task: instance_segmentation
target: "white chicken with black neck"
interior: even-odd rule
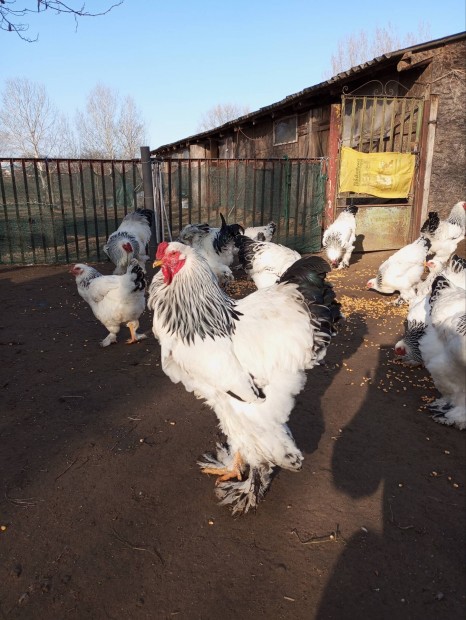
[[[303,388],[306,380],[305,372],[323,360],[341,313],[332,286],[324,278],[330,267],[322,258],[314,256],[299,260],[283,275],[278,284],[254,292],[240,300],[233,300],[225,294],[204,257],[192,248],[176,242],[163,242],[158,247],[154,266],[162,266],[150,285],[148,306],[153,312],[153,332],[161,346],[162,368],[174,383],[182,382],[186,390],[205,400],[216,413],[220,427],[227,439],[227,444],[219,446],[216,456],[208,455],[199,463],[204,473],[217,475],[216,493],[223,503],[231,505],[234,513],[243,513],[255,507],[264,496],[270,484],[273,470],[277,466],[293,471],[300,470],[303,457],[295,443],[287,424],[296,397]]]
[[[130,262],[125,273],[121,275],[104,275],[89,265],[82,263],[77,264],[69,271],[75,276],[78,293],[89,305],[94,315],[107,329],[109,333],[100,343],[101,347],[106,347],[116,342],[122,324],[126,324],[130,332],[131,336],[127,343],[132,344],[146,338],[145,334],[138,334],[139,319],[146,306],[145,294],[146,282],[144,272],[137,259],[133,258]]]

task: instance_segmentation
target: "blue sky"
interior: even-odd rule
[[[37,43],[22,42],[16,35],[0,31],[0,51],[2,60],[0,90],[6,78],[24,77],[44,85],[50,98],[59,109],[73,120],[76,109],[83,109],[89,92],[99,82],[117,90],[122,96],[132,95],[148,126],[148,145],[152,148],[195,134],[203,114],[218,103],[234,103],[254,111],[321,81],[331,75],[331,55],[336,51],[339,40],[363,30],[370,33],[373,28],[391,23],[401,37],[408,32],[417,32],[420,20],[428,26],[431,40],[466,30],[465,0],[393,0],[383,3],[365,0],[354,3],[343,0],[316,2],[301,0],[200,0],[196,1],[127,0],[104,17],[80,19],[77,31],[72,17],[46,13],[28,20],[30,36],[40,35]],[[88,0],[87,9],[96,11],[109,6],[110,0]],[[36,0],[19,0],[16,4],[34,6]],[[73,6],[78,6],[81,0],[72,0]]]

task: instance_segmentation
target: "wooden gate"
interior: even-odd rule
[[[364,251],[398,249],[408,243],[416,236],[414,207],[420,183],[420,158],[424,103],[422,98],[387,96],[386,94],[366,96],[356,95],[342,95],[340,137],[339,144],[365,153],[387,152],[412,153],[416,158],[415,173],[408,197],[401,199],[383,199],[368,195],[349,192],[337,193],[336,214],[349,204],[358,205],[356,251]]]

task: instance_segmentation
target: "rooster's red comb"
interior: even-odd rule
[[[160,261],[163,257],[169,244],[165,241],[163,241],[158,245],[156,253],[156,259]]]

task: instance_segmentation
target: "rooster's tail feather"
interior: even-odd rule
[[[332,284],[325,280],[326,275],[331,269],[327,261],[319,256],[308,256],[300,259],[290,266],[280,278],[280,282],[296,283],[307,304],[311,317],[311,321],[314,331],[313,355],[310,367],[322,361],[326,354],[326,351],[332,337],[336,332],[335,324],[344,317],[341,311],[341,305],[336,299]]]
[[[145,217],[150,227],[151,225],[152,227],[152,223],[154,216],[154,212],[150,209],[143,208],[139,208],[135,210],[135,213],[137,213]]]

